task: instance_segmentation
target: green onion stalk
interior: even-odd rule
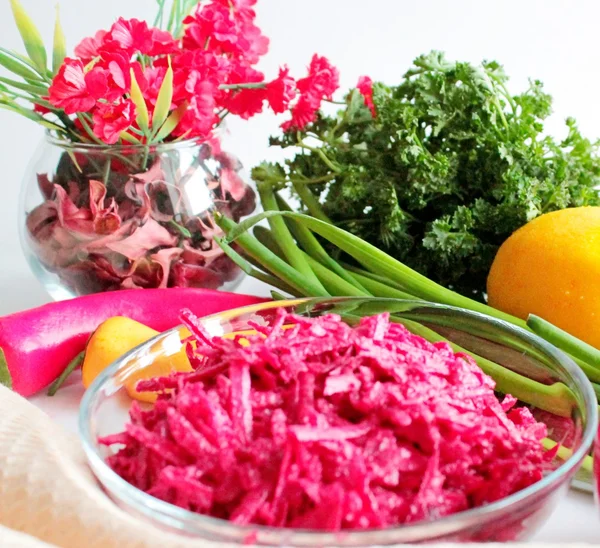
[[[459,294],[434,282],[362,239],[334,225],[319,208],[318,203],[304,204],[311,215],[294,212],[271,183],[259,182],[258,187],[264,212],[238,223],[217,213],[216,220],[226,236],[216,240],[230,258],[248,274],[290,295],[297,297],[355,296],[405,299],[442,304],[465,309],[499,319],[538,335],[570,356],[592,382],[596,393],[600,396],[600,351],[586,344],[539,317],[532,316],[526,321]],[[494,379],[499,392],[511,394],[523,402],[560,416],[571,417],[577,400],[569,387],[561,382],[548,383],[548,379],[536,379],[534,375],[526,376],[488,359],[469,351],[482,370]],[[419,318],[410,319],[394,317],[411,331],[433,342],[446,341],[457,351],[467,352],[462,347],[446,339]],[[320,243],[323,239],[338,249],[339,255],[351,258],[355,264],[351,265],[333,258]],[[230,246],[235,240],[238,252]],[[269,227],[259,224],[266,220]]]

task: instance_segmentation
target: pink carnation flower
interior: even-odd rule
[[[113,144],[117,143],[122,132],[126,131],[135,119],[135,108],[133,104],[130,100],[125,100],[117,104],[99,104],[97,109],[94,112],[93,119],[94,123],[93,130],[95,134],[107,144]]]
[[[119,18],[113,25],[106,38],[107,45],[110,45],[110,49],[114,50],[115,46],[121,48],[130,55],[138,52],[148,56],[155,56],[178,52],[178,47],[177,43],[169,32],[154,28],[149,28],[146,22],[135,19],[127,20],[123,18]]]
[[[271,108],[274,112],[279,114],[285,112],[288,108],[290,103],[296,96],[296,82],[289,74],[289,69],[286,67],[282,67],[277,78],[268,84],[266,88],[267,99]]]
[[[54,106],[62,109],[69,115],[79,112],[87,112],[95,106],[97,100],[103,97],[107,90],[107,80],[104,72],[92,71],[85,73],[83,63],[78,59],[66,58],[49,89],[49,102]]]

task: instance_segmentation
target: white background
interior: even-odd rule
[[[301,76],[313,52],[328,56],[341,70],[343,89],[353,85],[361,74],[366,74],[390,84],[398,82],[413,58],[432,49],[444,50],[450,58],[477,62],[492,58],[503,64],[511,78],[510,87],[515,93],[524,89],[529,78],[540,79],[554,98],[554,115],[546,127],[549,132],[561,137],[564,117],[575,116],[587,137],[600,138],[600,0],[258,0],[259,26],[271,40],[271,52],[261,66],[268,76],[275,75],[279,64],[287,63],[295,75]],[[20,251],[17,234],[17,205],[22,176],[33,149],[41,138],[41,130],[30,122],[0,109],[0,310],[2,314],[38,305],[49,299],[29,271]],[[118,15],[152,20],[155,11],[153,0],[61,0],[61,19],[71,48],[82,38],[110,25]],[[600,526],[590,497],[572,493],[537,538],[549,541],[600,541]],[[276,131],[279,121],[270,115],[247,122],[230,121],[229,147],[249,167],[277,152],[267,150],[267,137]],[[21,0],[45,36],[51,42],[55,2],[50,0]],[[12,22],[8,0],[0,0],[0,46],[21,50],[20,40]],[[251,291],[256,287],[246,284],[241,289]],[[48,408],[55,413],[60,401]]]

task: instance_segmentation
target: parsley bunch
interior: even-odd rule
[[[374,118],[357,89],[346,95],[344,107],[333,117],[320,112],[318,119],[302,131],[271,139],[271,144],[297,150],[292,159],[280,164],[263,164],[253,169],[253,177],[259,185],[268,184],[278,189],[292,185],[302,202],[303,210],[355,234],[433,280],[460,292],[482,300],[489,268],[500,244],[515,230],[542,213],[569,207],[599,204],[600,164],[597,145],[582,136],[573,119],[567,119],[568,135],[562,142],[543,134],[543,121],[550,115],[552,101],[539,81],[531,81],[528,89],[520,95],[511,95],[506,86],[508,79],[498,62],[485,62],[480,65],[448,61],[442,53],[436,52],[417,58],[398,86],[373,85],[373,96],[376,114]]]

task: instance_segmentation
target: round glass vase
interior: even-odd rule
[[[19,227],[22,248],[35,275],[55,301],[98,292],[137,288],[193,287],[232,290],[240,283],[243,273],[223,252],[214,239],[223,233],[212,216],[218,212],[236,221],[254,211],[256,207],[255,191],[242,177],[240,162],[230,154],[194,140],[152,146],[138,145],[102,145],[74,143],[55,139],[47,134],[29,165],[21,190]]]

